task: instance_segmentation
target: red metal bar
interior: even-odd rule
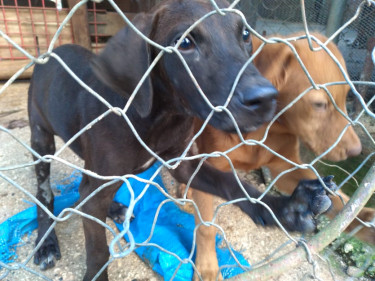
[[[32,45],[28,44],[26,44],[22,47],[28,48],[32,48],[35,47],[35,44],[30,44]],[[39,46],[46,48],[49,46],[44,44]],[[0,47],[8,47],[8,45],[1,45],[0,43]]]
[[[58,26],[60,26],[59,13],[60,12],[56,9],[55,8],[56,12],[56,21]],[[62,43],[61,36],[59,36],[58,40],[59,44],[57,45],[62,45]]]
[[[19,6],[18,0],[14,0],[14,2],[7,5],[4,4],[4,0],[0,0],[0,13],[2,13],[4,19],[0,19],[0,23],[4,23],[5,31],[10,37],[20,37],[20,47],[32,49],[33,55],[37,56],[41,52],[48,48],[51,39],[48,31],[51,27],[50,24],[55,23],[57,27],[61,25],[62,20],[59,13],[56,8],[48,7],[47,8],[45,0],[41,0],[41,7],[32,7],[32,0],[28,0],[26,6]],[[98,34],[98,25],[103,25],[107,23],[103,22],[98,22],[97,12],[106,12],[104,9],[97,9],[95,2],[92,9],[89,10],[93,13],[93,21],[88,22],[90,25],[94,25],[94,47],[96,52],[98,52],[101,37],[107,37],[107,34]],[[17,60],[27,58],[24,56],[20,56],[16,50],[14,49],[12,45],[6,42],[7,43],[0,43],[0,47],[2,50],[7,49],[9,50],[9,55],[2,55],[1,59]],[[29,13],[31,22],[31,31],[27,30],[27,31],[23,28],[21,10],[25,10]],[[43,19],[39,21],[35,21],[35,9],[42,11]],[[7,9],[11,9],[16,15],[16,19],[11,19],[7,18]],[[47,11],[51,11],[54,10],[56,14],[55,20],[47,18]],[[64,35],[60,35],[56,45],[61,45],[64,39]],[[38,24],[44,26],[44,32],[39,32],[37,28]],[[11,25],[18,26],[18,31],[10,31]],[[31,36],[33,43],[26,43],[26,37]],[[44,38],[46,39],[46,43],[40,43]],[[71,38],[71,42],[74,43],[73,35]],[[73,34],[73,27],[69,26]],[[65,8],[62,10],[67,11],[70,9]],[[37,37],[42,40],[37,41]]]
[[[21,23],[18,7],[18,2],[19,1],[15,0],[14,5],[15,3],[16,14],[18,23],[18,27],[20,34],[21,43],[20,46],[23,47],[24,43],[22,31]]]
[[[4,20],[5,32],[8,34],[9,31],[7,22],[6,17],[6,16],[3,0],[1,0],[2,10]],[[8,43],[7,45],[9,49],[10,57],[13,57],[13,50],[12,45]]]
[[[32,9],[31,0],[28,0],[29,7],[29,11],[30,15],[33,37],[35,46],[34,45],[35,51],[34,57],[35,56],[39,56],[38,45],[36,37],[37,36],[35,28],[35,26],[33,18],[33,14]]]
[[[11,61],[20,60],[25,60],[26,57],[24,56],[21,57],[17,56],[14,56],[10,57],[6,57],[1,59],[8,60],[13,60]]]
[[[31,7],[35,8],[39,10],[43,10],[48,11],[48,10],[55,11],[56,9],[57,8],[45,7],[41,7],[43,6],[37,7],[38,6],[33,6]],[[1,3],[0,7],[7,9],[8,8],[15,8],[15,6],[7,5],[2,5]],[[21,10],[27,10],[30,8],[27,6],[18,6],[18,9]],[[63,8],[62,10],[68,10],[67,8]],[[99,11],[103,11],[105,10],[101,10]]]
[[[50,40],[48,32],[47,19],[46,13],[45,9],[42,9],[43,13],[44,23],[45,30],[45,34],[47,45],[50,43]],[[42,0],[42,7],[45,8],[45,2],[46,1]]]

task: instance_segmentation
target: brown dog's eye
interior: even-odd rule
[[[317,110],[326,110],[328,105],[326,104],[328,103],[322,102],[316,102],[314,103],[313,104],[314,108]]]

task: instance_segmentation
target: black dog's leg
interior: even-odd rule
[[[54,228],[49,234],[34,256],[34,263],[41,266],[40,267],[43,271],[54,266],[55,264],[55,259],[59,260],[61,257],[60,251],[56,234]],[[49,211],[53,212],[54,197],[50,185],[50,163],[42,162],[35,166],[38,188],[36,197],[43,205],[47,207]],[[39,125],[31,123],[31,147],[42,156],[49,154],[54,154],[55,150],[54,136]],[[53,221],[38,205],[37,209],[38,225],[38,236],[36,240],[36,245],[39,243],[53,222]],[[37,160],[35,156],[33,160]]]
[[[281,223],[286,229],[291,231],[308,232],[314,231],[316,227],[315,218],[318,215],[327,211],[331,204],[331,202],[324,189],[318,180],[307,181],[302,181],[291,196],[277,196],[265,195],[262,200],[270,208]],[[240,188],[233,174],[221,172],[208,164],[204,163],[195,177],[191,184],[194,188],[219,196],[229,201],[241,198],[245,198],[245,194]],[[246,200],[236,203],[237,205],[257,223],[267,226],[271,226],[276,224],[275,220],[267,209],[260,204],[254,204]],[[195,170],[199,162],[198,160],[182,162],[179,167],[171,172],[174,177],[181,182],[186,183]],[[243,182],[242,184],[250,197],[257,198],[262,194],[256,188]],[[328,176],[325,181],[330,188],[334,188],[334,184]]]
[[[93,279],[95,275],[99,272],[108,260],[109,256],[109,252],[106,239],[105,228],[89,219],[83,217],[83,224],[85,237],[86,251],[86,257],[87,255],[86,264],[87,266],[86,273],[83,279],[84,281],[88,281]],[[85,213],[105,222],[109,208],[115,193],[121,184],[119,183],[105,188],[104,193],[103,191],[89,199],[87,203],[82,206],[82,211]],[[89,178],[85,185],[80,185],[81,201],[85,198],[104,182],[93,178]],[[102,273],[96,280],[99,281],[107,281],[108,277],[107,268]]]

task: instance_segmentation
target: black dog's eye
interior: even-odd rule
[[[250,33],[249,29],[245,28],[242,33],[242,35],[244,42],[248,43],[250,40]]]
[[[184,38],[183,38],[178,48],[179,50],[183,51],[187,51],[193,49],[194,47],[195,46],[193,41],[187,37],[186,37]],[[177,45],[177,42],[181,39],[179,38],[175,40],[174,45]]]

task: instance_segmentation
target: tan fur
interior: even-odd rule
[[[335,108],[324,90],[311,90],[281,116],[271,127],[264,144],[276,152],[296,163],[302,163],[299,153],[300,141],[304,143],[317,155],[325,152],[336,140],[348,122]],[[265,77],[270,80],[279,91],[278,104],[278,112],[282,109],[299,95],[311,86],[311,84],[291,49],[283,43],[265,45],[259,55],[255,58],[254,63]],[[322,84],[330,82],[344,81],[344,77],[337,65],[324,50],[314,52],[309,49],[307,39],[291,42],[316,84]],[[260,146],[251,146],[243,145],[228,154],[236,169],[251,170],[266,166],[270,169],[273,178],[282,172],[295,166],[281,159]],[[209,153],[215,151],[225,151],[240,143],[240,138],[236,135],[223,132],[208,126],[196,142],[200,153]],[[344,160],[348,157],[358,155],[361,151],[361,143],[353,128],[349,127],[339,143],[323,158],[335,161]],[[317,176],[310,170],[299,169],[281,177],[276,184],[281,191],[290,195],[301,179],[313,179]],[[339,85],[327,87],[338,107],[346,114],[346,99],[349,85]],[[209,222],[212,218],[212,196],[199,191],[200,198],[197,202],[202,216]],[[215,231],[210,231],[201,227],[202,231],[197,233],[197,252],[200,244],[213,244],[206,240],[215,240]],[[231,166],[224,157],[207,159],[211,164],[220,170],[229,171]],[[244,139],[262,140],[268,123],[254,132],[243,134]],[[375,244],[375,234],[373,230],[365,228],[356,235],[365,241]],[[344,59],[336,46],[332,42],[327,46],[346,71]],[[337,214],[343,206],[338,196],[331,199],[334,206],[330,216]],[[366,208],[360,213],[359,217],[367,221],[374,217],[374,210]],[[253,36],[254,51],[263,43]],[[323,42],[327,39],[320,34],[314,33],[313,35]],[[216,257],[214,246],[209,249],[204,249]],[[196,120],[196,127],[197,131],[201,126],[202,122]],[[353,222],[348,229],[352,229],[359,223]],[[192,197],[197,198],[196,190],[192,190]],[[349,198],[345,194],[341,193],[346,202]],[[212,271],[218,270],[214,267]]]

